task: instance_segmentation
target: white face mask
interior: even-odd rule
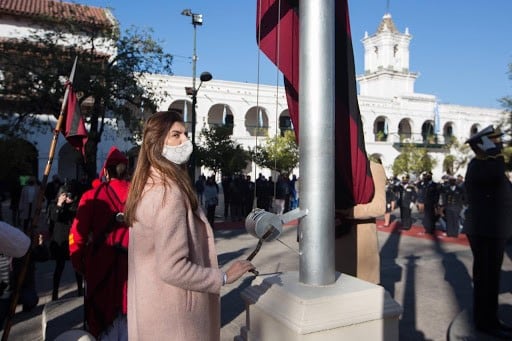
[[[164,145],[163,149],[162,154],[165,158],[174,163],[180,165],[185,164],[189,159],[191,155],[193,150],[192,141],[188,140],[183,143],[177,146]]]

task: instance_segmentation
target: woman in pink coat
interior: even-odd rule
[[[244,260],[234,261],[226,272],[219,269],[212,230],[198,202],[196,194],[186,170],[186,164],[194,148],[186,135],[186,129],[179,112],[172,111],[154,113],[147,121],[144,130],[143,139],[131,185],[125,211],[125,220],[131,228],[128,256],[128,334],[130,340],[220,340],[220,291],[222,285],[234,282],[254,266],[249,262]]]

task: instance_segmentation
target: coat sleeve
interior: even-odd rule
[[[199,240],[194,228],[207,228],[199,226],[188,226],[195,221],[189,221],[190,212],[191,208],[186,203],[186,198],[177,188],[168,188],[165,192],[162,186],[158,186],[146,193],[148,203],[157,208],[152,220],[154,235],[156,269],[160,278],[168,284],[188,290],[220,294],[223,274],[221,270],[215,267],[208,267],[192,262],[193,255],[208,255],[208,240]]]
[[[12,257],[22,257],[27,251],[31,243],[30,238],[17,228],[10,225],[4,221],[0,221],[0,253]]]
[[[354,207],[353,214],[353,218],[360,219],[366,219],[378,217],[384,214],[386,209],[386,192],[385,194],[386,175],[383,167],[381,164],[374,162],[370,162],[370,166],[375,188],[374,196],[370,202],[366,204],[359,204]]]

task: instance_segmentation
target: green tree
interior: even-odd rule
[[[413,174],[417,176],[423,172],[428,171],[432,171],[436,164],[436,161],[429,156],[426,148],[418,147],[415,145],[410,143],[408,144],[404,144],[402,150],[400,154],[394,161],[392,166],[392,170],[394,175],[405,174]]]
[[[279,172],[283,172],[290,174],[297,166],[299,162],[299,150],[295,138],[294,131],[288,130],[281,136],[275,136],[268,139],[263,147],[260,147],[253,151],[254,160],[257,165]]]
[[[452,138],[450,142],[446,145],[449,152],[445,157],[443,161],[443,171],[451,175],[455,175],[458,171],[466,166],[472,156],[472,152],[468,144],[461,144],[456,138]]]
[[[215,173],[220,172],[225,175],[229,175],[242,172],[247,166],[250,160],[250,153],[244,149],[241,145],[232,140],[231,135],[232,127],[216,126],[209,129],[203,128],[200,134],[201,138],[201,142],[195,149],[197,163],[210,169]]]
[[[0,131],[7,136],[19,136],[21,126],[36,114],[49,114],[58,115],[64,91],[63,80],[68,78],[74,58],[78,55],[78,63],[73,86],[78,95],[84,117],[88,127],[88,142],[86,146],[86,157],[85,172],[92,178],[96,172],[96,162],[97,146],[110,119],[124,123],[133,133],[134,139],[140,138],[141,124],[147,115],[153,112],[157,105],[156,84],[152,87],[148,84],[142,85],[144,73],[171,73],[172,56],[163,52],[162,48],[151,36],[151,30],[128,29],[122,35],[116,27],[88,26],[81,25],[78,20],[68,20],[54,24],[44,35],[35,31],[28,37],[15,41],[5,41],[1,43],[0,68],[4,74],[0,79],[0,93],[3,117],[16,118],[8,127],[4,126]],[[100,37],[116,54],[108,55],[100,51],[96,43]],[[73,39],[69,39],[69,33],[74,35]],[[31,130],[37,127],[29,125]]]

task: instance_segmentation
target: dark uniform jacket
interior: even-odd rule
[[[417,200],[417,193],[415,187],[411,185],[407,184],[408,185],[400,185],[399,197],[398,202],[399,207],[405,207],[409,208],[411,203],[415,203]]]
[[[442,204],[445,209],[451,209],[460,211],[463,207],[465,199],[464,189],[460,186],[456,185],[452,191],[451,186],[445,186],[442,191],[441,198],[442,196]]]
[[[505,166],[503,157],[498,158],[480,159],[475,158],[469,163],[465,179],[465,186],[468,208],[465,215],[464,232],[469,235],[477,235],[495,238],[503,238],[508,239],[512,234],[512,186],[505,174]]]

